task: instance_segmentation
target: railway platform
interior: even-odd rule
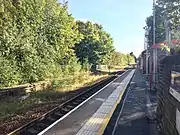
[[[126,90],[126,88],[130,82],[132,77],[133,77],[135,70],[129,70],[120,76],[112,82],[106,86],[97,94],[76,110],[74,111],[64,119],[52,126],[38,134],[39,135],[43,134],[44,135],[76,135],[74,134],[81,135],[92,135],[103,134],[104,131],[116,107],[121,100],[122,97]]]
[[[145,77],[141,72],[141,71],[137,69],[132,80],[130,85],[127,90],[127,94],[124,97],[123,101],[118,105],[105,130],[104,135],[157,135],[155,118],[155,114],[157,103],[157,98],[155,93],[151,92],[148,88],[148,84],[146,81]]]

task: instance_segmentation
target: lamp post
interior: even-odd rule
[[[156,85],[156,80],[157,76],[156,78],[157,70],[157,49],[156,46],[153,50],[153,83],[155,85],[153,85],[155,89]],[[156,43],[156,25],[155,27],[156,23],[155,12],[156,12],[155,5],[156,7],[156,2],[157,1],[153,0],[153,45],[157,44]]]
[[[170,22],[171,21],[167,20],[166,16],[164,16],[164,20],[165,32],[167,45],[170,49],[171,47],[171,33],[170,26]],[[169,53],[166,49],[166,55],[169,55],[170,53],[170,51]]]
[[[148,49],[148,40],[147,36],[149,35],[149,30],[150,32],[151,26],[150,28],[146,28],[145,31],[145,48],[144,48],[146,51],[146,73],[147,77],[149,73],[148,67],[149,63],[148,65],[149,61],[150,60],[148,60],[150,55]]]

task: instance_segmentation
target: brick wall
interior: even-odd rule
[[[171,84],[171,71],[174,71],[179,72],[180,70],[180,55],[176,55],[178,56],[168,56],[161,60],[159,67],[159,72],[158,76],[159,80],[158,87],[158,100],[157,117],[159,130],[161,134],[166,135],[179,135],[177,128],[177,110],[180,110],[180,103],[177,98],[174,97],[170,90]],[[176,92],[175,94],[177,94]]]
[[[159,72],[158,76],[159,80],[157,91],[158,97],[158,104],[157,113],[158,127],[161,135],[179,135],[177,128],[177,110],[180,110],[180,103],[177,98],[174,97],[170,90],[171,84],[171,72],[172,70],[178,72],[180,72],[180,55],[176,55],[178,56],[168,56],[161,60],[159,67]],[[176,93],[175,93],[176,95],[178,94]]]

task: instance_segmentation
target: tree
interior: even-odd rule
[[[157,0],[157,5],[155,6],[156,22],[156,37],[155,39],[156,43],[159,43],[166,40],[165,35],[165,27],[164,23],[169,20],[170,22],[170,27],[172,31],[172,36],[177,38],[178,33],[177,28],[179,27],[180,23],[180,1],[178,0]],[[153,43],[153,17],[152,15],[148,17],[147,16],[146,23],[146,27],[144,28],[150,29],[148,37],[149,45],[151,46]],[[180,40],[180,37],[179,38]]]
[[[78,30],[74,18],[67,12],[67,3],[58,3],[57,0],[18,0],[14,1],[10,0],[6,0],[0,2],[0,56],[7,64],[13,65],[13,72],[20,74],[20,79],[11,83],[20,83],[33,82],[45,79],[46,78],[57,76],[57,73],[61,73],[61,66],[69,66],[73,59],[76,62],[74,58],[75,54],[73,48],[75,44],[80,41],[81,37]],[[11,81],[7,79],[6,81]],[[16,77],[13,78],[16,80]]]
[[[134,57],[129,54],[126,55],[127,59],[127,65],[135,64],[135,60]]]
[[[180,1],[178,0],[157,0],[158,7],[159,6],[162,10],[161,14],[162,13],[169,21],[170,19],[171,25],[172,23],[172,28],[177,28],[180,24],[180,18],[179,20],[180,16]]]
[[[78,29],[81,34],[83,37],[84,38],[80,42],[76,44],[74,49],[75,49],[76,56],[80,59],[79,60],[82,64],[87,60],[90,65],[93,65],[102,64],[106,62],[108,58],[114,50],[113,43],[113,41],[110,35],[104,31],[102,26],[98,24],[94,24],[88,21],[88,22],[77,21],[76,23],[78,24]]]
[[[114,51],[113,54],[112,52],[110,56],[109,54],[109,57],[106,63],[107,67],[108,66],[110,72],[111,67],[112,68],[119,67],[119,68],[123,68],[128,65],[133,64],[135,64],[135,60],[134,57],[129,54],[125,55],[127,54],[123,54],[119,52]]]
[[[155,28],[156,30],[155,43],[159,43],[165,41],[165,31],[164,22],[164,18],[161,12],[162,12],[162,9],[159,7],[157,6],[154,8],[156,9],[155,12],[156,17],[155,15],[156,23]],[[153,17],[152,15],[146,18],[146,29],[149,29],[148,42],[148,43],[150,46],[153,45]]]
[[[113,40],[110,34],[105,31],[101,25],[88,22],[75,21],[72,15],[68,13],[68,7],[67,3],[58,3],[58,0],[0,0],[0,70],[1,68],[0,77],[0,85],[3,86],[26,83],[31,83],[49,78],[50,79],[71,74],[72,76],[76,72],[80,72],[82,68],[87,71],[91,65],[93,67],[97,64],[104,64],[109,58],[114,51]]]

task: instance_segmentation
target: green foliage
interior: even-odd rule
[[[83,63],[88,61],[89,64],[92,65],[102,64],[109,55],[114,51],[113,42],[113,41],[110,35],[104,31],[102,26],[98,24],[94,24],[88,21],[88,22],[77,21],[79,31],[83,37],[83,38],[80,42],[75,45],[75,49],[76,55],[79,59],[83,66]]]
[[[9,85],[15,84],[19,81],[20,81],[21,76],[20,74],[17,70],[17,69],[16,65],[12,62],[11,62],[8,60],[2,57],[0,57],[0,84],[1,88],[3,86],[11,86]]]
[[[165,34],[164,19],[162,12],[161,14],[162,10],[160,7],[156,6],[155,16],[156,22],[155,29],[156,27],[156,33],[155,42],[158,43],[165,41]],[[152,15],[146,18],[146,29],[149,29],[148,42],[150,43],[147,43],[151,46],[153,43],[153,17]]]
[[[113,40],[110,35],[105,31],[101,25],[88,22],[75,21],[75,19],[67,12],[67,3],[60,3],[56,0],[14,0],[16,1],[8,0],[0,0],[0,64],[0,75],[1,77],[0,86],[10,86],[16,84],[31,83],[47,79],[56,79],[63,78],[66,76],[76,76],[78,72],[87,72],[97,64],[104,64],[114,51]],[[77,78],[69,79],[75,82]],[[70,84],[67,80],[63,80]]]
[[[85,59],[82,65],[82,69],[86,71],[89,71],[90,69],[90,64],[88,63],[88,59]]]
[[[176,45],[174,49],[176,53],[180,54],[180,46],[178,45],[177,47]]]
[[[177,28],[179,26],[180,22],[179,17],[180,19],[180,1],[178,0],[157,0],[157,3],[159,7],[160,7],[162,11],[161,13],[169,20],[170,20],[172,27],[173,28]]]
[[[168,21],[170,22],[169,26],[172,31],[172,37],[175,39],[180,39],[180,36],[177,37],[178,34],[177,34],[179,30],[178,29],[178,28],[180,24],[180,1],[178,0],[157,0],[156,3],[155,11],[156,17],[156,43],[158,43],[162,42],[166,40],[165,35],[165,21],[169,20]],[[146,23],[146,29],[150,29],[148,37],[149,45],[151,46],[153,43],[153,17],[152,15],[148,17],[147,16]]]
[[[134,57],[129,54],[127,54],[127,57],[128,65],[135,64],[135,60]]]
[[[135,64],[135,60],[134,56],[132,56],[129,54],[124,54],[117,52],[113,52],[112,54],[111,52],[111,56],[110,54],[107,60],[106,58],[106,62],[105,62],[109,69],[116,67],[120,67],[122,68],[126,66],[131,64]]]
[[[72,57],[69,61],[69,63],[63,67],[61,68],[65,70],[63,70],[64,72],[64,74],[65,76],[70,75],[74,75],[78,72],[80,72],[81,68],[81,66],[76,57]]]
[[[75,72],[75,70],[79,71],[81,67],[77,60],[74,56],[74,52],[73,48],[75,44],[79,42],[81,38],[81,36],[78,31],[77,26],[74,19],[67,11],[67,4],[57,3],[57,0],[19,0],[15,1],[9,0],[1,1],[0,8],[0,53],[5,63],[4,67],[1,67],[3,72],[1,72],[0,76],[2,77],[0,85],[8,85],[24,83],[28,82],[30,83],[45,79],[46,78],[52,78],[62,76],[62,65],[67,68],[68,72]]]

